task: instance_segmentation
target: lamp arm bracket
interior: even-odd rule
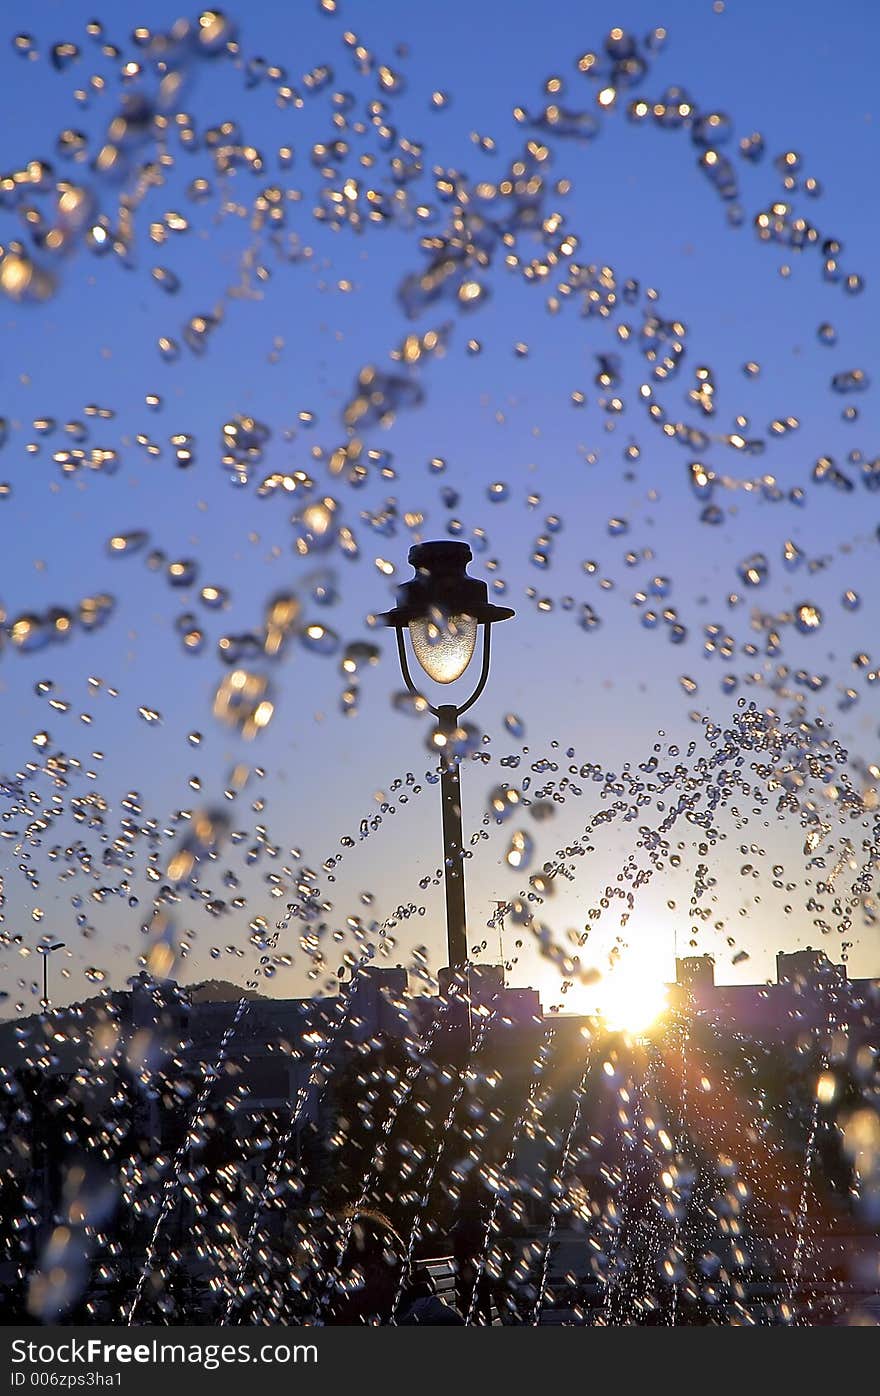
[[[469,710],[481,695],[486,685],[490,666],[490,624],[484,624],[483,656],[480,676],[476,687],[466,702],[456,710],[458,717]],[[396,632],[398,651],[402,675],[408,691],[414,696],[424,698],[424,696],[414,683],[409,670],[403,627],[397,627]],[[441,709],[428,702],[427,706],[432,715],[439,719],[441,715]]]
[[[403,628],[399,626],[396,631],[399,659],[404,682],[409,692],[416,697],[425,698],[413,682],[408,665]],[[429,711],[438,719],[440,715],[439,709],[428,702]]]
[[[483,629],[484,633],[482,666],[479,680],[475,689],[471,696],[458,710],[460,716],[470,709],[480,696],[485,688],[488,677],[490,665],[490,639],[491,625],[484,622]]]

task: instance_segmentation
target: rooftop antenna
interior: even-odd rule
[[[53,944],[45,944],[37,947],[37,953],[43,954],[43,991],[42,1008],[48,1008],[50,1003],[48,991],[48,970],[49,956],[54,952],[65,947],[65,942],[57,942]]]
[[[501,966],[502,974],[502,986],[506,988],[506,979],[503,938],[504,928],[504,915],[508,904],[505,899],[495,899],[494,903],[496,910],[494,919],[497,925],[499,942],[499,962]]]

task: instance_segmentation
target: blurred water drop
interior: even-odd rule
[[[313,653],[323,656],[333,655],[338,650],[340,643],[339,637],[333,630],[319,623],[312,623],[305,626],[300,637],[302,645]]]
[[[534,852],[534,842],[531,836],[527,831],[519,830],[512,835],[505,857],[505,861],[510,868],[521,871],[528,867]]]
[[[760,552],[751,555],[738,565],[737,572],[744,584],[754,587],[758,587],[764,584],[769,574],[769,566],[766,556]]]
[[[822,614],[818,607],[809,602],[799,603],[795,608],[795,620],[796,628],[803,634],[811,633],[822,626]]]

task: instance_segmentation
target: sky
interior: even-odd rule
[[[127,979],[158,939],[171,947],[181,983],[213,975],[281,996],[326,990],[356,941],[349,918],[397,923],[384,944],[389,963],[444,963],[439,808],[427,722],[401,712],[394,641],[369,620],[391,603],[413,540],[458,535],[478,547],[472,571],[505,585],[497,598],[518,612],[494,637],[491,682],[471,717],[488,763],[467,761],[463,776],[465,829],[479,835],[467,867],[471,943],[494,959],[498,934],[484,928],[497,900],[542,893],[527,881],[574,843],[599,805],[579,770],[586,762],[613,773],[703,740],[701,718],[727,727],[739,699],[778,706],[768,683],[780,662],[827,680],[805,706],[830,724],[858,789],[877,754],[877,504],[858,476],[878,452],[875,393],[829,391],[833,374],[872,370],[875,339],[877,130],[872,61],[879,20],[872,4],[778,6],[688,3],[411,5],[339,3],[338,13],[262,1],[234,17],[243,55],[285,67],[287,75],[251,81],[228,59],[192,62],[170,110],[193,117],[194,150],[179,146],[134,214],[135,238],[126,259],[77,246],[57,261],[55,293],[38,303],[1,299],[0,414],[9,424],[0,460],[3,559],[0,601],[8,619],[110,594],[115,609],[103,628],[24,654],[9,637],[0,653],[0,776],[51,801],[51,780],[24,768],[56,751],[77,759],[54,827],[29,831],[12,793],[3,821],[5,1012],[31,1011],[40,999],[38,945],[49,934],[66,942],[53,962],[53,997],[72,1000]],[[681,820],[673,857],[638,893],[626,923],[600,900],[631,856],[643,867],[637,821],[596,831],[595,849],[532,910],[561,954],[591,925],[582,963],[606,975],[616,956],[656,977],[671,977],[676,949],[713,952],[720,982],[772,978],[776,951],[819,941],[810,900],[823,870],[807,866],[801,821],[759,803],[722,817],[724,838],[702,854],[699,828]],[[426,259],[418,239],[443,232],[449,212],[433,183],[435,168],[497,182],[535,132],[514,118],[552,102],[600,117],[595,140],[549,137],[546,206],[578,240],[574,260],[639,281],[638,303],[605,320],[580,315],[577,298],[548,314],[549,287],[494,258],[478,309],[443,300],[408,321],[397,289]],[[69,2],[4,10],[0,95],[4,171],[51,160],[55,179],[79,180],[108,217],[135,186],[142,145],[117,182],[56,154],[58,132],[82,129],[91,160],[119,103],[118,73],[138,24],[160,32],[180,16],[177,5],[115,3],[97,43],[84,32],[95,7]],[[218,655],[218,640],[257,630],[277,594],[296,595],[302,622],[332,629],[340,647],[322,654],[294,634],[280,659],[250,664],[274,705],[270,723],[249,742],[212,715],[216,687],[232,672]],[[655,393],[671,419],[767,442],[760,458],[713,440],[698,452],[664,436],[646,415],[638,334],[622,342],[616,324],[638,325],[645,307],[688,328],[682,365]],[[361,433],[366,448],[390,454],[357,490],[327,471],[359,370],[369,364],[402,375],[424,396]],[[691,132],[626,119],[631,98],[657,102],[675,84],[700,111],[729,116],[742,226],[701,169]],[[312,148],[333,138],[334,93],[352,93],[351,123],[385,100],[390,137],[421,144],[423,173],[395,197],[381,135],[354,132],[342,176],[324,176]],[[577,62],[617,25],[640,39],[660,25],[668,34],[647,75],[605,111]],[[757,238],[754,216],[782,198],[842,247],[840,266],[865,278],[861,295],[823,278],[821,255]],[[202,811],[224,811],[230,834],[197,870],[215,910],[183,888],[157,921],[152,903],[173,855]],[[315,221],[314,206],[347,175],[373,180],[397,200],[398,216],[356,232]],[[538,986],[546,1003],[590,1006],[588,983],[561,997],[559,968],[509,916],[503,946],[515,982]],[[356,561],[336,546],[297,554],[298,510],[328,495],[360,544]],[[286,251],[262,238],[247,295],[236,294],[258,193],[284,188]],[[272,433],[244,487],[222,465],[221,428],[240,413]],[[784,497],[716,486],[721,522],[707,523],[687,476],[693,458],[739,481],[772,474]],[[288,924],[264,947],[306,870],[320,888],[323,962]],[[844,886],[870,825],[824,805],[828,843],[817,850]],[[548,791],[540,822],[523,805],[499,826],[486,820],[490,790],[506,780],[528,795],[571,770],[582,793]],[[852,930],[822,943],[860,976],[880,973],[875,929],[857,905]],[[203,134],[233,120],[264,166],[217,176]],[[82,422],[92,446],[118,452],[117,471],[60,471],[66,422]],[[782,625],[779,652],[768,657],[752,611],[779,616],[802,602],[820,608],[824,622],[810,634]],[[358,675],[357,713],[342,712],[341,656],[351,641],[375,643],[381,658]],[[410,372],[388,359],[407,334],[443,329],[447,352]],[[197,585],[180,588],[145,561],[152,550],[198,563]],[[256,482],[273,472],[309,474],[314,491],[259,497]],[[222,308],[204,353],[187,348],[180,327]],[[816,459],[831,456],[856,482],[850,492],[811,479]],[[688,905],[702,864],[713,879],[695,937]],[[139,826],[132,857],[103,862],[125,819]],[[0,205],[0,248],[27,235],[20,211]],[[142,552],[111,557],[107,540],[140,529],[150,536]],[[715,389],[712,418],[687,401],[703,367]],[[750,589],[737,569],[756,552],[768,558],[767,581]],[[534,844],[529,866],[513,868],[504,855],[517,830]],[[620,357],[620,387],[597,385],[598,354]],[[706,625],[733,637],[730,658],[704,653]],[[786,196],[775,158],[796,151],[797,190]],[[762,162],[742,160],[737,143],[757,130],[767,143]],[[58,72],[48,53],[61,40],[78,44],[82,56]],[[640,619],[672,605],[685,637]],[[356,71],[346,30],[377,57],[367,73]],[[197,597],[204,584],[228,590],[226,610],[209,610]],[[205,631],[200,653],[183,648],[180,616]],[[179,469],[171,439],[193,437],[195,464]],[[401,92],[382,90],[381,63],[406,79]],[[223,795],[242,764],[252,773],[233,801]],[[84,105],[74,95],[95,72],[105,80]],[[189,231],[158,230],[169,211],[184,215]],[[527,263],[542,247],[524,234],[515,252]],[[322,63],[334,68],[325,85],[302,81]],[[286,82],[304,96],[301,105],[277,103]],[[156,347],[164,335],[182,346],[171,362]],[[794,571],[782,564],[788,541],[804,556]],[[25,30],[34,37],[33,61],[13,42]],[[659,576],[664,597],[633,602]],[[767,425],[792,416],[799,427],[775,436]],[[211,184],[204,202],[187,191],[202,176]],[[128,46],[120,58],[100,54],[101,42]],[[152,847],[160,881],[143,876]],[[584,604],[600,623],[580,625]]]

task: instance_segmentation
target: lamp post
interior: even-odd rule
[[[440,685],[451,683],[463,676],[475,653],[479,628],[483,628],[482,661],[477,685],[463,704],[427,705],[437,719],[440,756],[445,891],[449,967],[454,970],[467,965],[468,951],[463,860],[460,772],[452,741],[462,715],[475,703],[485,687],[489,672],[491,625],[513,617],[514,610],[489,603],[487,584],[466,574],[472,554],[468,543],[436,540],[411,547],[408,560],[416,576],[397,587],[397,606],[377,618],[395,631],[403,680],[411,694],[421,696],[410,675],[405,636],[408,629],[414,655],[427,676]]]
[[[43,996],[42,1005],[45,1009],[49,1006],[48,987],[48,968],[49,956],[54,952],[65,947],[66,942],[58,942],[53,944],[49,944],[37,947],[37,952],[43,955]]]

